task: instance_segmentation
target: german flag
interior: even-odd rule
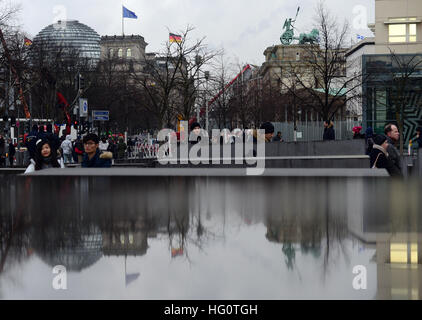
[[[173,42],[181,43],[182,41],[182,36],[171,33],[169,35],[169,39],[170,43],[175,43]]]
[[[25,37],[24,40],[24,45],[27,46],[31,46],[32,45],[32,41],[29,39]]]

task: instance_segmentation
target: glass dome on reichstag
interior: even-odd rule
[[[61,48],[63,48],[69,52],[77,50],[80,58],[85,58],[92,59],[91,63],[97,63],[100,59],[101,48],[100,47],[100,35],[94,30],[88,26],[76,20],[60,20],[56,23],[48,26],[38,33],[34,39],[34,45],[41,44],[47,48],[49,52],[53,52]]]

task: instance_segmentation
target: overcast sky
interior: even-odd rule
[[[210,0],[53,0],[10,0],[14,3],[21,3],[22,10],[19,16],[19,21],[22,27],[30,36],[34,36],[46,26],[61,19],[78,20],[82,23],[89,25],[101,35],[120,35],[122,31],[122,4],[130,10],[137,14],[138,19],[125,19],[125,34],[139,34],[143,36],[148,44],[147,51],[158,51],[168,37],[167,26],[172,32],[177,33],[185,28],[188,23],[196,28],[192,35],[193,39],[205,36],[207,44],[214,48],[224,48],[229,57],[242,64],[246,62],[259,65],[264,61],[263,52],[269,46],[280,43],[280,37],[285,18],[295,17],[297,5],[301,8],[296,26],[299,32],[309,32],[312,28],[312,18],[315,14],[315,7],[318,0]],[[347,17],[352,24],[356,17],[354,10],[361,11],[359,6],[365,6],[367,13],[367,22],[374,22],[374,14],[375,0],[326,0],[327,7],[341,20]],[[356,34],[371,36],[371,32],[367,27],[352,28],[351,38],[356,39]]]

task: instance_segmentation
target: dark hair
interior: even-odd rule
[[[49,133],[52,133],[52,124],[50,123],[48,123],[46,127],[46,131]]]
[[[197,127],[201,128],[200,124],[197,122],[193,122],[190,127],[191,131],[192,131]]]
[[[32,131],[37,132],[38,132],[38,127],[35,123],[32,127]]]
[[[416,130],[416,132],[422,132],[422,127],[418,127]]]
[[[60,168],[60,164],[58,163],[57,156],[57,152],[49,141],[44,139],[43,140],[39,139],[36,144],[35,163],[35,170],[37,171],[42,169],[42,165],[45,163],[45,158],[41,155],[42,148],[45,144],[49,145],[51,150],[50,157],[51,158],[50,162],[52,166],[56,168]]]
[[[386,125],[384,131],[385,135],[386,135],[392,131],[392,129],[393,131],[392,126],[397,126],[393,123],[389,123],[391,124]]]
[[[98,135],[97,135],[93,133],[90,133],[85,136],[84,135],[83,142],[84,144],[88,142],[88,141],[92,141],[96,144],[99,144],[99,139]]]
[[[381,145],[388,139],[383,135],[376,135],[373,139],[374,143],[377,145]]]
[[[270,122],[266,122],[262,124],[260,128],[261,130],[265,130],[265,134],[269,134],[274,133],[274,127],[272,123]]]

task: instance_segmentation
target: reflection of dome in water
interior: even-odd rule
[[[91,28],[75,20],[68,20],[64,21],[59,21],[56,23],[48,26],[38,33],[34,39],[34,45],[39,44],[45,45],[48,50],[53,52],[61,47],[68,49],[74,49],[78,50],[81,58],[89,58],[93,63],[97,63],[99,61],[101,52],[100,43],[101,38],[98,33]]]
[[[95,264],[102,256],[102,237],[101,232],[97,229],[88,235],[86,234],[79,235],[78,239],[72,239],[72,235],[69,235],[69,239],[57,246],[54,238],[48,238],[48,243],[36,247],[42,247],[43,249],[36,249],[37,253],[44,262],[51,266],[62,265],[66,267],[67,271],[75,271],[79,272]]]

